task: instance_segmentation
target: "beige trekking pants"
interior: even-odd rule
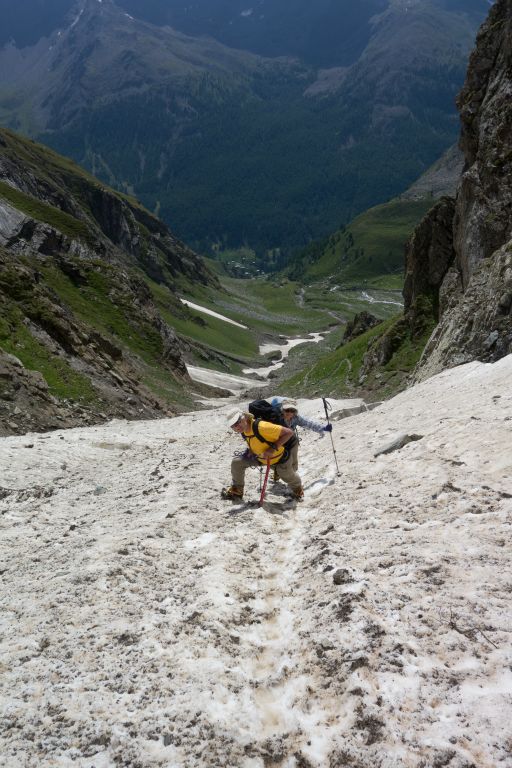
[[[276,472],[279,478],[289,485],[293,491],[299,490],[302,486],[302,482],[293,465],[294,461],[293,452],[293,447],[290,455],[286,461],[271,466]],[[232,480],[234,486],[243,487],[244,485],[245,472],[249,467],[260,466],[259,462],[248,460],[241,457],[235,457],[232,462],[231,466]],[[261,465],[265,468],[265,465]]]
[[[296,473],[298,470],[298,457],[299,443],[298,438],[295,443],[290,450],[290,456],[292,460],[292,466]]]

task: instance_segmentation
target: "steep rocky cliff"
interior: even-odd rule
[[[411,306],[420,296],[430,292],[439,307],[439,322],[425,350],[416,374],[416,379],[423,379],[445,368],[473,360],[494,361],[512,352],[512,0],[497,0],[479,34],[476,47],[471,57],[464,87],[458,99],[462,126],[460,145],[465,157],[465,166],[453,209],[453,215],[432,223],[430,240],[445,243],[432,251],[428,243],[418,244],[413,237],[407,256],[406,302]],[[427,291],[420,275],[427,275],[434,258],[434,272],[445,273],[441,282]],[[453,259],[449,265],[451,241],[453,245]]]
[[[217,282],[197,256],[172,236],[165,226],[130,198],[116,194],[63,158],[8,131],[0,130],[0,435],[100,421],[110,417],[149,418],[190,405],[190,382],[183,356],[183,345],[161,314],[153,297],[152,286],[165,287],[169,312],[182,317],[186,312],[177,295],[177,289],[193,283],[210,284]]]

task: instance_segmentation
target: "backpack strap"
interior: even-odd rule
[[[271,443],[263,437],[259,431],[259,422],[263,419],[255,419],[253,422],[252,427],[254,435],[261,441],[266,443],[273,448],[277,450],[274,443]],[[289,453],[289,451],[299,440],[297,433],[296,428],[292,428],[293,433],[292,437],[281,447],[284,447],[286,453]],[[279,426],[287,426],[284,424],[279,424]]]
[[[275,443],[271,443],[262,436],[259,430],[259,422],[263,419],[255,419],[252,424],[253,433],[260,441],[265,443],[275,450],[277,450]],[[298,439],[294,436],[285,444],[282,445],[283,453],[279,460],[276,464],[284,463],[289,457],[290,453],[290,449]],[[242,433],[242,436],[246,442],[250,445],[250,437]]]
[[[275,450],[277,450],[275,443],[270,442],[264,438],[261,434],[259,430],[259,424],[261,421],[261,419],[255,419],[252,424],[252,429],[255,436],[262,442],[267,444]]]

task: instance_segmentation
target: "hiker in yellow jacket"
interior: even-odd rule
[[[266,465],[268,460],[274,468],[279,478],[289,485],[294,500],[302,501],[304,494],[301,478],[293,468],[293,459],[286,449],[286,443],[294,437],[294,433],[292,429],[255,418],[250,413],[237,410],[229,413],[227,421],[232,430],[242,435],[248,446],[243,455],[234,457],[231,465],[232,481],[231,487],[222,491],[223,498],[235,500],[243,499],[245,473],[248,468],[259,464]]]

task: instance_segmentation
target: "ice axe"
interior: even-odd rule
[[[330,424],[329,415],[328,411],[333,409],[332,407],[324,397],[322,397],[327,423]],[[332,431],[330,431],[330,435],[333,453],[337,471],[337,476],[340,476],[340,473],[336,455],[336,452],[332,435]]]
[[[270,468],[270,459],[267,459],[266,471],[264,479],[263,485],[260,496],[259,505],[260,507],[263,503],[264,499],[268,480]]]

